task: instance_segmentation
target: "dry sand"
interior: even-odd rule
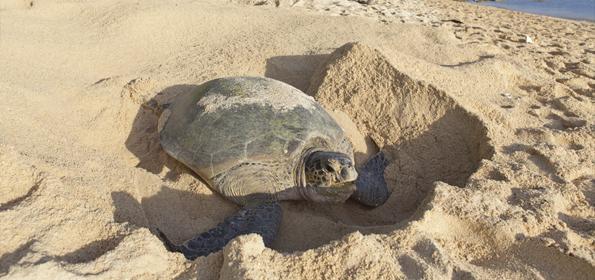
[[[82,278],[117,279],[396,279],[400,278],[455,279],[592,279],[595,274],[595,145],[594,136],[595,48],[595,24],[543,17],[443,0],[378,0],[368,6],[349,0],[118,1],[56,0],[38,1],[5,0],[0,3],[0,243],[0,278],[57,279]],[[387,204],[371,211],[351,202],[339,205],[320,205],[307,202],[283,202],[284,220],[274,248],[265,248],[258,235],[241,236],[222,251],[189,263],[179,254],[169,253],[149,229],[160,227],[177,243],[215,225],[239,208],[216,194],[160,149],[156,133],[159,102],[213,78],[234,75],[266,76],[288,82],[318,99],[344,126],[356,146],[358,162],[380,147],[392,158],[386,174],[392,194]]]

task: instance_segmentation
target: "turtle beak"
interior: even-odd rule
[[[355,181],[357,178],[358,174],[356,170],[353,166],[346,166],[341,169],[341,170],[337,175],[337,182],[339,182],[343,183]]]

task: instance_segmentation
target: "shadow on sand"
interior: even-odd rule
[[[154,97],[140,106],[134,119],[131,131],[125,142],[125,146],[139,161],[136,167],[141,168],[154,174],[160,174],[166,165],[171,171],[177,168],[184,167],[166,154],[161,148],[157,128],[159,116],[164,106],[172,99],[180,93],[191,92],[197,88],[197,85],[180,84],[168,87],[163,90]],[[175,174],[166,174],[166,179],[174,180]]]
[[[306,93],[310,85],[310,79],[319,67],[326,61],[330,54],[318,54],[316,55],[307,55],[285,56],[278,56],[267,59],[265,76],[274,79],[282,81],[295,87]]]

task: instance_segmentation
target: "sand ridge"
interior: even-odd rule
[[[0,235],[0,276],[12,279],[66,278],[295,279],[386,279],[425,278],[588,279],[594,272],[594,190],[593,159],[594,24],[549,18],[441,0],[411,1],[379,1],[366,5],[351,1],[275,1],[270,5],[253,5],[263,1],[145,1],[138,3],[119,1],[13,1],[0,4],[0,66],[0,96]],[[161,105],[177,94],[195,89],[198,84],[217,77],[241,75],[265,76],[283,81],[315,97],[338,118],[353,138],[360,161],[379,147],[387,151],[392,161],[386,173],[393,194],[386,205],[371,211],[354,204],[320,205],[307,202],[283,202],[284,218],[277,242],[267,249],[257,235],[242,236],[229,244],[223,251],[188,263],[180,254],[168,253],[150,229],[163,228],[176,243],[214,226],[239,207],[215,194],[188,169],[167,156],[158,145],[157,128]]]

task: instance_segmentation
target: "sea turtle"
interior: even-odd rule
[[[318,202],[343,202],[350,197],[366,205],[375,207],[385,202],[389,194],[383,175],[387,162],[382,152],[375,155],[356,171],[354,164],[352,145],[336,122],[314,99],[288,84],[268,78],[256,77],[227,77],[206,82],[193,91],[176,96],[167,106],[160,117],[158,128],[162,148],[171,156],[186,165],[202,178],[212,189],[228,199],[243,206],[237,213],[227,218],[214,228],[202,233],[180,245],[173,244],[158,228],[157,233],[169,250],[183,253],[187,259],[194,259],[222,249],[230,240],[242,234],[257,233],[261,235],[266,246],[270,246],[277,234],[282,215],[278,200],[308,200]]]

